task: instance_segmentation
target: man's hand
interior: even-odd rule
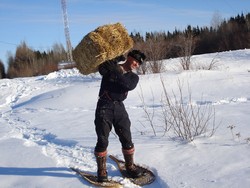
[[[99,65],[99,71],[101,75],[106,75],[108,73],[117,73],[121,74],[122,73],[120,68],[118,64],[120,61],[124,61],[126,58],[122,55],[120,56],[118,56],[110,60],[108,60]]]
[[[119,66],[118,68],[117,62],[111,60],[106,62],[105,61],[105,65],[106,69],[110,71],[111,72],[118,72],[119,70]]]
[[[122,61],[125,61],[126,59],[124,55],[121,55],[116,57],[112,60],[118,63]]]

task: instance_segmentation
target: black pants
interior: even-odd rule
[[[134,147],[133,143],[132,142],[131,133],[130,129],[131,123],[129,119],[128,114],[124,106],[123,102],[112,101],[104,100],[99,99],[97,105],[95,117],[95,128],[97,136],[97,143],[95,148],[95,152],[101,152],[106,151],[109,142],[108,140],[109,134],[113,126],[117,135],[118,135],[120,141],[123,149],[130,149]]]

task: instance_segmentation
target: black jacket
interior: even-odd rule
[[[139,80],[139,76],[131,71],[123,74],[121,70],[120,65],[116,64],[119,62],[115,61],[112,61],[112,60],[101,64],[99,67],[99,71],[102,76],[103,76],[100,89],[99,94],[100,99],[102,99],[114,101],[122,101],[126,99],[127,97],[128,91],[133,90],[136,86]]]

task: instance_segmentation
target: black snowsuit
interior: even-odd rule
[[[139,80],[138,75],[130,71],[123,74],[120,68],[116,61],[107,61],[99,66],[99,73],[103,76],[99,93],[99,99],[97,105],[95,116],[95,126],[97,137],[97,143],[95,148],[95,152],[102,152],[107,150],[108,144],[108,137],[113,125],[116,133],[118,136],[121,143],[123,149],[130,149],[134,147],[131,136],[130,127],[131,123],[123,102],[127,97],[128,91],[133,90],[136,86]]]

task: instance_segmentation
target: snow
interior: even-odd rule
[[[250,128],[249,124],[250,100],[250,49],[193,56],[192,60],[195,65],[202,64],[204,65],[216,60],[216,70],[199,70],[179,71],[178,59],[165,60],[166,72],[159,74],[140,75],[140,82],[137,88],[130,92],[125,102],[132,124],[132,134],[136,149],[135,160],[139,164],[150,168],[156,174],[157,178],[155,182],[145,187],[180,188],[198,188],[202,187],[211,188],[217,187],[224,188],[245,188],[250,187]],[[98,73],[85,76],[80,74],[77,69],[71,69],[54,72],[48,75],[28,78],[6,79],[0,80],[0,180],[0,188],[11,188],[56,187],[60,188],[91,187],[89,183],[79,178],[68,167],[76,167],[92,173],[96,173],[96,164],[93,152],[96,141],[95,129],[93,121],[101,77]],[[183,91],[184,99],[188,98],[189,93],[185,88],[189,87],[192,92],[192,103],[198,105],[212,105],[216,112],[216,122],[220,125],[212,137],[207,137],[203,135],[198,136],[193,142],[187,143],[177,138],[170,132],[164,135],[164,122],[160,118],[163,92],[161,78],[169,91],[177,92],[177,81],[183,84]],[[123,180],[114,162],[108,158],[107,165],[109,175],[123,182],[125,187],[137,187],[127,180]],[[111,132],[108,152],[122,159],[121,146],[117,137]],[[149,122],[145,117],[143,106],[146,106],[150,113],[155,112],[154,119],[154,124],[156,132],[155,136]],[[141,99],[143,95],[144,105]]]

